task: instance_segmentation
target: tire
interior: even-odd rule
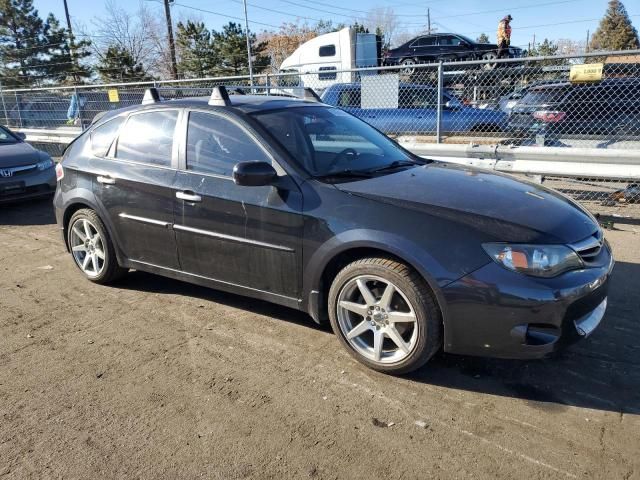
[[[496,53],[492,52],[487,52],[482,55],[482,60],[483,60],[488,63],[482,64],[482,69],[487,70],[493,70],[497,67],[497,63],[489,63],[497,59],[498,57]]]
[[[102,284],[111,283],[126,274],[128,270],[123,268],[118,265],[114,247],[103,223],[95,211],[90,209],[80,209],[73,214],[68,224],[67,231],[67,240],[74,262],[87,279],[95,283]]]
[[[354,358],[370,368],[381,372],[398,375],[410,372],[423,366],[442,346],[442,317],[431,289],[420,275],[408,266],[390,258],[374,257],[357,260],[347,265],[335,277],[330,288],[328,302],[329,315],[332,328],[341,343]],[[388,292],[389,285],[394,287]]]
[[[405,58],[400,61],[401,69],[401,73],[407,76],[412,76],[415,71],[415,66],[417,63],[416,59],[410,58]]]

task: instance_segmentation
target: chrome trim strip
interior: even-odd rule
[[[605,298],[594,310],[581,318],[573,321],[579,336],[587,337],[597,328],[605,313],[607,305],[607,298]]]
[[[0,168],[0,170],[9,171],[13,174],[37,168],[37,164],[32,164],[30,165],[18,166],[10,167],[6,167]]]
[[[123,212],[119,214],[120,219],[121,218],[136,221],[144,223],[147,223],[160,226],[167,228],[169,227],[170,223],[153,219],[131,215],[130,215]]]
[[[288,252],[294,252],[294,249],[288,247],[243,238],[200,229],[175,224],[173,226],[174,230],[178,230],[212,237],[242,243]]]
[[[300,300],[296,298],[283,295],[268,291],[258,289],[241,285],[234,283],[221,280],[180,270],[174,269],[136,260],[130,260],[131,263],[135,263],[173,272],[199,278],[206,280],[215,282],[223,284],[248,290],[279,297],[296,302],[299,302]]]

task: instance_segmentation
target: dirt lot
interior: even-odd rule
[[[640,479],[640,232],[640,226],[617,225],[621,230],[606,231],[618,260],[611,289],[609,310],[601,328],[590,338],[554,359],[526,363],[441,355],[416,374],[399,379],[371,372],[350,359],[327,329],[319,328],[299,312],[138,272],[113,287],[96,286],[83,279],[64,250],[48,201],[0,208],[0,478],[167,478],[254,479],[315,478],[319,479],[564,478]]]

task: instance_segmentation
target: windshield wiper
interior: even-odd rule
[[[403,160],[401,161],[394,161],[386,166],[375,168],[376,169],[367,170],[368,173],[377,173],[392,170],[403,167],[410,166],[414,166],[423,165],[423,163],[411,160]]]

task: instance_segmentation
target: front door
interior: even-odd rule
[[[94,190],[106,209],[117,236],[117,244],[128,259],[146,264],[179,270],[175,236],[172,229],[175,197],[177,146],[174,150],[174,133],[180,111],[176,109],[163,109],[137,113],[130,115],[105,158],[94,157],[91,162],[94,179]]]
[[[301,214],[302,196],[292,180],[288,188],[277,188],[272,186],[250,187],[236,185],[232,178],[234,164],[243,161],[265,161],[274,163],[271,157],[250,132],[238,121],[226,115],[192,110],[188,115],[186,144],[182,150],[181,168],[177,180],[179,201],[176,205],[174,226],[182,268],[185,272],[229,284],[291,298],[299,296],[303,218]]]

